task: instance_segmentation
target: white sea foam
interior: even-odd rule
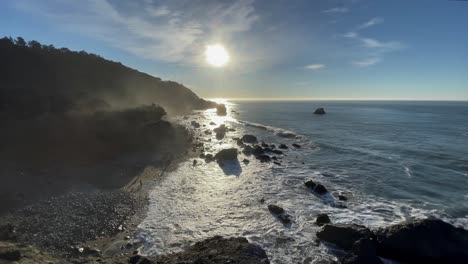
[[[178,169],[169,173],[158,182],[150,194],[150,203],[147,217],[140,225],[140,236],[145,242],[144,254],[163,254],[182,250],[185,246],[215,235],[230,236],[243,236],[265,249],[272,263],[316,263],[322,261],[336,260],[327,247],[315,245],[315,234],[319,228],[313,224],[318,213],[328,213],[333,223],[351,223],[362,224],[374,229],[413,218],[438,217],[457,225],[467,227],[468,217],[453,219],[436,210],[428,210],[415,207],[407,200],[389,200],[363,193],[334,183],[347,178],[346,171],[330,174],[302,164],[292,156],[300,156],[301,151],[307,152],[311,146],[306,146],[297,150],[291,149],[285,152],[288,154],[294,151],[295,155],[286,155],[281,159],[282,167],[269,163],[262,163],[251,157],[240,154],[239,160],[249,159],[250,163],[227,162],[224,167],[198,159],[197,166],[193,166],[192,161],[183,162]],[[226,138],[220,141],[215,139],[213,135],[204,135],[199,128],[196,133],[204,142],[205,152],[214,153],[222,148],[236,147],[235,142],[229,138],[248,133],[261,135],[256,126],[240,122],[235,131],[228,133]],[[290,227],[284,226],[267,210],[267,204],[276,204],[284,208],[291,217],[293,223]],[[203,112],[201,117],[192,116],[206,128],[213,128],[208,124],[215,119],[218,126],[222,122],[231,122],[230,126],[238,123],[230,118],[218,119],[211,111]],[[304,186],[303,182],[311,178],[325,185],[331,194],[324,197],[315,195]],[[349,200],[346,204],[348,208],[339,208],[333,205],[339,202],[333,197],[338,193],[345,193]],[[268,134],[279,129],[260,125]],[[410,167],[404,167],[406,173],[411,173]],[[179,120],[185,123],[190,120]]]
[[[412,178],[413,174],[412,176],[412,172],[410,168],[406,166],[404,166],[404,168],[406,175],[410,178]]]
[[[297,135],[295,132],[280,128],[265,125],[251,122],[243,121],[237,121],[241,124],[248,126],[253,127],[271,132],[280,137],[289,138],[295,138],[299,139],[304,137],[300,135]]]

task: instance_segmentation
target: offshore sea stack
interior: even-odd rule
[[[326,114],[325,110],[323,109],[325,108],[317,108],[314,112],[314,114],[318,115],[322,115]]]
[[[227,110],[225,105],[223,104],[217,104],[216,108],[217,110],[217,115],[220,116],[226,116],[227,114]]]

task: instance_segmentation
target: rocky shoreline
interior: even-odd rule
[[[216,138],[223,139],[229,131],[235,130],[222,125],[211,130],[194,120],[188,121],[194,132],[190,151],[171,162],[144,172],[130,182],[123,188],[115,190],[90,189],[68,192],[62,195],[39,201],[5,216],[0,220],[0,263],[101,263],[164,263],[168,264],[183,263],[269,263],[268,257],[264,250],[243,237],[235,237],[225,238],[217,236],[206,239],[187,247],[181,252],[157,256],[140,256],[140,249],[143,243],[135,237],[136,227],[144,216],[147,203],[147,194],[151,185],[168,170],[176,168],[179,161],[195,158],[192,166],[197,166],[199,157],[206,162],[217,162],[220,167],[232,161],[239,162],[238,155],[242,155],[281,166],[282,158],[289,149],[299,149],[303,147],[296,143],[289,146],[282,144],[277,145],[259,141],[255,135],[246,134],[239,138],[233,138],[238,148],[224,148],[215,153],[205,152],[204,144],[197,138],[197,133],[216,134]],[[383,263],[383,259],[406,263],[468,263],[468,231],[436,219],[415,220],[375,230],[371,230],[365,226],[336,224],[325,214],[319,214],[316,221],[308,224],[321,226],[315,237],[310,237],[311,243],[318,243],[334,249],[339,249],[341,253],[336,253],[339,263]],[[331,201],[328,205],[339,208],[346,208],[347,197],[340,194],[330,194],[325,186],[313,179],[304,182],[305,187],[318,197],[327,196]],[[275,204],[265,204],[265,209],[286,227],[291,225],[292,217],[286,210]],[[242,163],[249,163],[249,159],[242,159]]]

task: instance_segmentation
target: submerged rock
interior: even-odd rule
[[[341,201],[347,201],[348,199],[346,196],[342,195],[338,195],[338,199]]]
[[[296,148],[301,148],[301,145],[297,144],[298,143],[293,143],[292,146],[294,146]]]
[[[257,138],[256,137],[252,135],[247,134],[242,137],[242,141],[246,143],[253,143],[257,142]]]
[[[264,150],[261,146],[257,145],[256,144],[253,148],[252,154],[257,155],[263,155],[265,151]]]
[[[318,226],[322,226],[331,222],[329,216],[326,214],[319,214],[318,216],[317,214],[316,222],[315,222]]]
[[[313,190],[315,190],[313,191],[320,195],[326,194],[328,192],[326,188],[321,184],[317,184]]]
[[[238,152],[236,148],[230,148],[228,149],[224,149],[220,151],[216,154],[214,158],[219,161],[228,160],[237,160],[237,158]]]
[[[326,113],[324,109],[325,108],[317,108],[314,112],[314,114],[319,115],[324,115]]]
[[[283,149],[289,149],[287,148],[289,147],[284,144],[280,144],[278,147],[278,148]]]
[[[305,182],[304,181],[304,185],[307,187],[313,189],[314,187],[315,189],[316,183],[311,180],[309,180]]]
[[[279,155],[283,154],[283,152],[279,150],[274,149],[270,152],[276,153],[274,154],[279,154]]]
[[[280,220],[283,224],[287,224],[291,223],[290,216],[286,214],[284,209],[283,208],[276,205],[268,205],[268,210]]]
[[[257,159],[261,161],[262,162],[269,162],[271,161],[271,157],[265,154],[259,154],[261,155],[257,155],[256,158]]]

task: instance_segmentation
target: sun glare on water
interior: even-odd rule
[[[213,66],[218,67],[222,67],[226,65],[229,61],[230,57],[224,46],[223,46],[219,44],[215,44],[213,45],[209,45],[206,47],[205,54],[206,59],[207,63]]]

